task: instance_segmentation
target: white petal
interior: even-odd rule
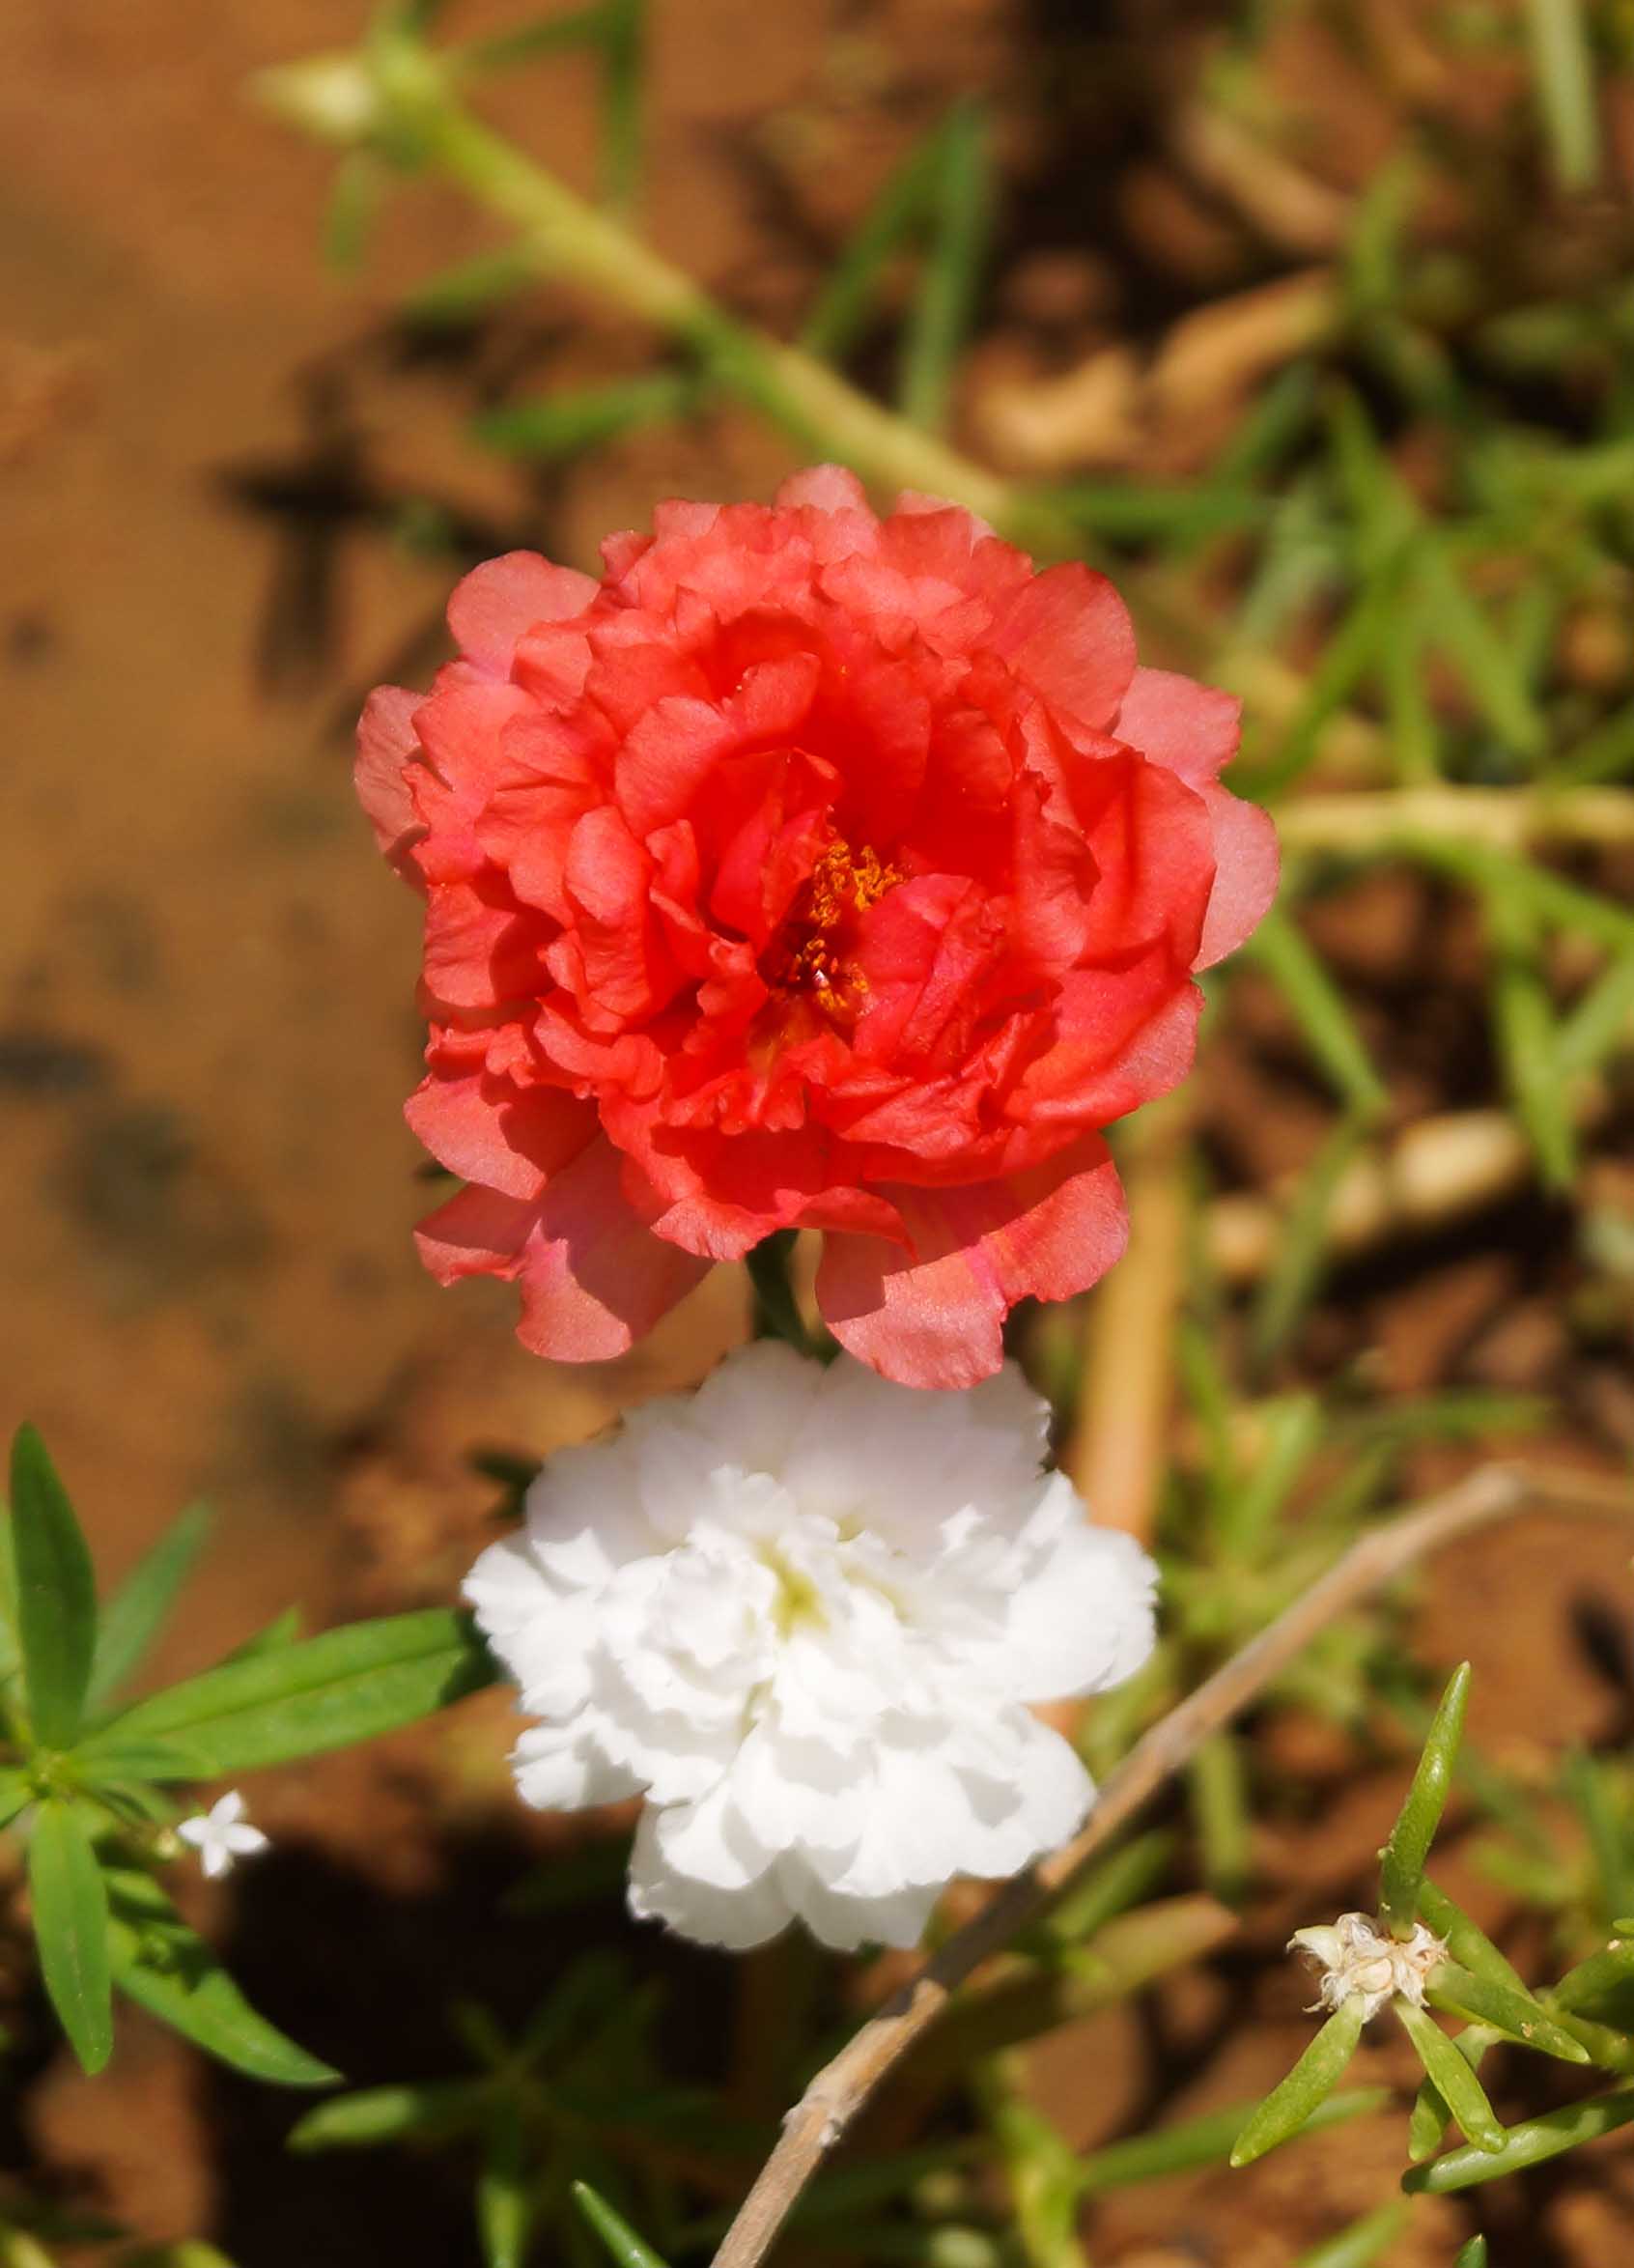
[[[1011,1603],[1006,1640],[1022,1674],[1016,1689],[1020,1698],[1041,1700],[1067,1698],[1107,1689],[1131,1677],[1148,1658],[1156,1639],[1155,1598],[1158,1568],[1133,1538],[1115,1530],[1085,1524],[1066,1532],[1038,1574],[1020,1588]]]
[[[658,1815],[648,1809],[639,1825],[633,1849],[629,1892],[630,1911],[637,1919],[658,1918],[695,1942],[734,1950],[747,1949],[776,1936],[793,1917],[793,1912],[772,1872],[736,1889],[718,1887],[674,1872],[663,1858],[657,1830]]]
[[[263,1831],[246,1823],[230,1824],[223,1829],[219,1838],[222,1846],[236,1857],[255,1855],[269,1847],[269,1837]]]

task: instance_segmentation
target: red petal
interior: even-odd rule
[[[1254,928],[1277,893],[1281,857],[1273,822],[1267,812],[1215,785],[1202,790],[1214,832],[1216,876],[1195,966],[1205,970],[1234,950]]]
[[[382,851],[395,865],[409,842],[423,834],[411,803],[403,768],[419,752],[412,719],[426,696],[404,688],[384,686],[369,695],[357,729],[353,785]]]
[[[449,628],[462,652],[489,674],[508,678],[518,641],[537,624],[570,619],[587,610],[600,587],[590,577],[555,565],[534,553],[515,552],[478,565],[459,582],[449,600],[447,613]]]
[[[1067,721],[1097,731],[1107,728],[1127,694],[1135,668],[1136,641],[1127,609],[1108,579],[1076,561],[1049,568],[1023,588],[997,624],[989,643]]]
[[[817,1301],[825,1320],[846,1349],[901,1384],[940,1388],[964,1388],[998,1370],[1002,1359],[1002,1324],[1009,1308],[1026,1295],[1057,1300],[1087,1288],[1119,1258],[1127,1237],[1127,1219],[1116,1172],[1103,1143],[1091,1136],[1053,1161],[1028,1173],[962,1188],[935,1190],[901,1187],[883,1192],[897,1202],[913,1240],[915,1257],[906,1257],[876,1237],[828,1236],[817,1279]]]
[[[1197,786],[1212,781],[1238,749],[1241,726],[1241,703],[1236,697],[1174,672],[1137,667],[1113,727],[1116,737]]]
[[[785,480],[775,494],[775,506],[781,511],[807,507],[830,513],[848,511],[869,512],[865,492],[855,474],[840,466],[830,464],[806,468]]]
[[[466,1179],[512,1199],[536,1199],[547,1176],[560,1170],[582,1149],[597,1130],[594,1107],[557,1089],[535,1088],[523,1094],[478,1072],[453,1076],[434,1070],[405,1104],[405,1118],[416,1137],[438,1162]]]
[[[623,1158],[605,1137],[598,1137],[547,1187],[521,1260],[522,1314],[518,1336],[534,1353],[564,1361],[606,1361],[623,1353],[706,1275],[711,1264],[656,1235],[626,1195]]]

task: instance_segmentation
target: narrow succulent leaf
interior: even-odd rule
[[[1302,775],[1316,758],[1325,727],[1349,700],[1359,685],[1376,666],[1388,640],[1394,636],[1398,610],[1398,572],[1392,570],[1377,575],[1355,600],[1330,638],[1308,684],[1305,698],[1283,733],[1273,761],[1256,778],[1256,787],[1263,796],[1281,792]]]
[[[452,49],[444,59],[445,68],[456,77],[500,75],[548,56],[598,44],[606,36],[606,10],[603,0],[592,0],[592,4],[528,22],[491,38],[473,41]]]
[[[1491,2107],[1473,2068],[1429,2014],[1398,1995],[1394,2005],[1425,2072],[1445,2103],[1450,2113],[1470,2142],[1486,2151],[1502,2149],[1506,2133]]]
[[[1419,1916],[1445,1944],[1451,1959],[1475,1975],[1498,1984],[1523,1997],[1534,1998],[1517,1970],[1473,1919],[1426,1875],[1420,1886]]]
[[[905,334],[900,393],[902,411],[909,421],[936,433],[945,425],[954,374],[969,330],[992,226],[993,188],[988,122],[983,106],[968,100],[953,107],[942,144],[934,192],[935,227]]]
[[[264,2083],[299,2089],[336,2084],[342,2075],[296,2044],[250,2005],[211,1946],[180,1921],[159,1885],[123,1869],[114,1877],[114,1896],[107,1936],[113,1976],[122,1992],[153,2015],[220,2061]]]
[[[1039,1942],[1050,1946],[1085,1942],[1113,1918],[1151,1895],[1158,1888],[1177,1847],[1175,1835],[1159,1828],[1137,1837],[1115,1851],[1081,1882],[1045,1915],[1035,1934]]]
[[[1452,2116],[1435,2082],[1426,2077],[1417,2092],[1410,2115],[1408,2135],[1408,2158],[1413,2165],[1433,2157],[1441,2147]],[[1481,2026],[1471,2026],[1453,2038],[1453,2047],[1473,2070],[1478,2071],[1486,2052],[1500,2035]]]
[[[1247,2166],[1288,2140],[1306,2126],[1315,2110],[1333,2091],[1359,2045],[1364,2020],[1363,2001],[1354,1997],[1342,2004],[1319,2029],[1285,2078],[1257,2107],[1242,2127],[1228,2159],[1234,2169]]]
[[[325,266],[339,273],[349,273],[360,268],[389,176],[373,152],[356,150],[344,157],[338,166],[323,224],[322,256]]]
[[[1255,2104],[1238,2104],[1165,2129],[1109,2145],[1079,2162],[1078,2177],[1085,2194],[1097,2194],[1226,2161]],[[1334,2093],[1314,2107],[1302,2131],[1312,2132],[1390,2110],[1395,2097],[1388,2087],[1364,2087]]]
[[[72,2048],[88,2074],[104,2067],[112,2051],[111,1984],[107,1891],[85,1821],[71,1804],[52,1798],[39,1805],[28,1843],[28,1874],[34,1927],[45,1988]]]
[[[1322,1440],[1323,1413],[1318,1397],[1302,1393],[1265,1402],[1256,1412],[1258,1437],[1250,1469],[1222,1501],[1216,1527],[1224,1558],[1237,1562],[1254,1562],[1267,1545],[1278,1518]]]
[[[746,1262],[753,1296],[753,1331],[755,1338],[781,1340],[803,1353],[810,1349],[810,1338],[801,1313],[790,1273],[795,1244],[794,1231],[780,1230],[764,1238],[747,1253]]]
[[[1539,105],[1556,179],[1562,188],[1579,193],[1592,185],[1600,171],[1600,139],[1590,23],[1582,0],[1526,0]]]
[[[1450,2152],[1426,2166],[1412,2169],[1403,2178],[1403,2187],[1412,2193],[1446,2194],[1522,2171],[1634,2121],[1634,2087],[1571,2105],[1507,2129],[1501,2149],[1492,2153],[1471,2146]]]
[[[197,1776],[221,1776],[314,1754],[396,1730],[493,1682],[496,1672],[467,1618],[443,1610],[430,1610],[344,1627],[206,1673],[139,1703],[85,1744],[80,1756],[90,1766],[104,1749],[155,1735],[175,1741],[194,1757]]]
[[[399,317],[413,329],[456,329],[476,322],[502,301],[538,282],[541,267],[536,249],[526,244],[481,254],[448,268],[418,285],[399,302]]]
[[[475,2122],[492,2098],[490,2084],[485,2079],[386,2085],[341,2095],[318,2105],[302,2116],[287,2138],[287,2147],[300,2153],[380,2145],[408,2139],[440,2139]]]
[[[692,374],[661,371],[597,387],[540,396],[490,411],[473,419],[470,430],[477,442],[503,455],[549,461],[572,457],[607,442],[628,431],[686,415],[695,408],[700,395],[700,382]]]
[[[1440,1702],[1403,1806],[1381,1856],[1381,1914],[1392,1932],[1400,1939],[1410,1934],[1417,1916],[1425,1861],[1446,1802],[1462,1736],[1471,1678],[1470,1663],[1463,1663],[1453,1672]]]
[[[1619,1938],[1567,1971],[1547,1995],[1548,2005],[1556,2011],[1573,2012],[1592,2009],[1599,2000],[1627,1987],[1634,1975],[1634,1942]]]
[[[1281,992],[1318,1065],[1339,1100],[1361,1119],[1376,1119],[1388,1104],[1388,1091],[1344,998],[1321,958],[1286,913],[1275,905],[1264,917],[1245,950],[1246,956],[1262,969]]]
[[[660,2255],[642,2240],[623,2218],[587,2183],[576,2180],[571,2186],[574,2200],[583,2218],[619,2268],[667,2268]]]
[[[209,1506],[197,1502],[183,1509],[101,1609],[87,1694],[87,1708],[99,1709],[135,1670],[164,1626],[208,1538],[212,1518]]]
[[[1430,542],[1421,548],[1418,571],[1434,641],[1459,675],[1466,691],[1503,745],[1525,757],[1537,757],[1546,744],[1547,726],[1509,644],[1470,591],[1444,542]]]
[[[1477,2233],[1460,2250],[1453,2264],[1453,2268],[1488,2268],[1488,2248],[1484,2234]]]
[[[1302,2254],[1293,2268],[1372,2268],[1373,2263],[1383,2260],[1389,2248],[1402,2231],[1411,2209],[1409,2200],[1398,2198],[1352,2222],[1346,2228]]]
[[[90,1553],[71,1504],[37,1429],[26,1424],[17,1431],[12,1452],[11,1495],[18,1621],[26,1695],[35,1738],[45,1748],[68,1748],[78,1735],[97,1637],[95,1580]]]
[[[536,2199],[526,2162],[525,2142],[519,2105],[512,2099],[499,2102],[490,2121],[476,2190],[476,2216],[485,2268],[522,2268],[536,2213]]]
[[[1538,2052],[1571,2063],[1587,2064],[1592,2058],[1578,2041],[1553,2020],[1531,1995],[1486,1977],[1479,1977],[1453,1961],[1438,1964],[1426,1980],[1426,1998],[1441,2010],[1497,2028],[1510,2038]]]

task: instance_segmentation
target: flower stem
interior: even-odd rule
[[[805,1355],[815,1351],[794,1290],[791,1270],[797,1233],[791,1229],[775,1232],[750,1251],[746,1262],[752,1289],[752,1336],[755,1340],[779,1339]]]

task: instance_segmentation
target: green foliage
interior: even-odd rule
[[[1381,1856],[1380,1911],[1393,1935],[1407,1938],[1416,1922],[1428,1852],[1450,1791],[1466,1712],[1471,1676],[1470,1664],[1466,1661],[1455,1670],[1443,1695],[1403,1806]]]
[[[28,1879],[42,1972],[49,1997],[71,2045],[88,2073],[102,2069],[112,2052],[111,1977],[108,1942],[108,1895],[85,1818],[76,1804],[53,1796],[38,1805],[28,1843]]]
[[[12,1539],[24,1697],[36,1739],[46,1748],[69,1748],[79,1731],[97,1639],[95,1584],[90,1554],[71,1505],[38,1432],[26,1424],[17,1432],[11,1456]]]
[[[1360,2043],[1364,2018],[1362,2002],[1353,1997],[1328,2018],[1283,2081],[1258,2105],[1242,2126],[1231,2150],[1229,2162],[1233,2168],[1244,2168],[1295,2136],[1308,2125],[1314,2112],[1332,2094]]]

